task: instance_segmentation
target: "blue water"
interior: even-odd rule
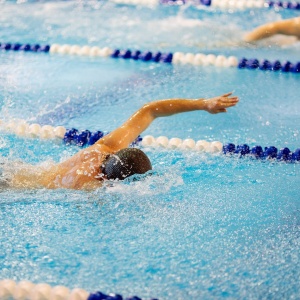
[[[300,165],[225,157],[194,152],[144,148],[151,159],[156,174],[139,182],[120,183],[91,192],[58,190],[54,191],[45,190],[27,191],[3,190],[0,195],[0,279],[28,280],[38,283],[61,284],[71,288],[80,287],[90,291],[116,292],[126,296],[135,294],[143,298],[176,299],[290,299],[299,297],[299,252]],[[163,98],[182,97],[192,98],[211,97],[231,91],[240,97],[240,103],[226,114],[212,115],[202,112],[194,112],[156,120],[144,134],[160,136],[213,140],[254,145],[288,147],[292,150],[300,147],[299,118],[300,76],[292,74],[208,67],[178,66],[109,59],[26,53],[0,52],[0,91],[1,119],[24,119],[29,123],[61,125],[83,129],[110,131],[122,123],[132,113],[147,101]],[[280,45],[276,39],[250,46],[241,42],[242,35],[248,30],[267,21],[296,16],[293,11],[252,10],[233,12],[204,9],[172,7],[147,8],[89,1],[85,2],[32,2],[20,4],[13,2],[1,2],[0,41],[35,43],[65,43],[149,50],[199,52],[274,59],[299,61],[299,43]],[[47,161],[62,161],[79,150],[56,142],[24,138],[1,132],[0,139],[1,162],[16,165],[21,161],[37,164]]]

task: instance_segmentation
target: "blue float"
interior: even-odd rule
[[[160,62],[169,63],[171,63],[173,58],[173,54],[171,53],[164,53],[166,54],[162,54],[160,58]]]
[[[200,3],[203,5],[207,6],[211,6],[211,0],[200,0]]]
[[[258,59],[251,59],[246,62],[246,67],[250,69],[257,69],[259,67],[259,63]]]
[[[273,64],[272,69],[275,71],[281,70],[282,66],[280,62],[281,61],[276,60]]]
[[[294,65],[293,66],[291,69],[291,72],[296,73],[300,73],[300,62],[299,62]]]
[[[300,148],[296,149],[292,154],[292,160],[295,161],[300,161]]]
[[[46,53],[50,51],[50,46],[48,45],[42,45],[38,50],[38,52],[45,52]]]
[[[237,145],[237,146],[234,152],[237,154],[241,155],[242,156],[246,155],[250,153],[250,149],[248,145],[246,144],[242,144],[244,145]]]
[[[260,64],[259,69],[264,70],[272,70],[272,65],[270,61],[266,60],[265,60]]]
[[[104,294],[101,292],[94,292],[96,293],[91,293],[88,298],[87,300],[106,300],[108,296],[109,295]]]
[[[229,143],[225,145],[223,145],[223,153],[226,154],[233,154],[235,151],[235,145],[233,143]]]
[[[85,130],[83,131],[79,134],[74,137],[74,140],[75,144],[81,147],[85,146],[88,142],[91,135],[91,132],[89,130]]]
[[[105,135],[104,134],[102,131],[97,131],[93,133],[92,133],[89,139],[89,145],[93,145],[94,144]]]
[[[152,58],[152,53],[149,51],[145,52],[144,52],[139,55],[139,59],[143,61],[150,61]]]
[[[288,161],[292,160],[292,153],[289,148],[286,147],[281,149],[280,150],[277,155],[277,160]]]
[[[263,148],[261,146],[257,145],[255,146],[253,146],[251,150],[250,154],[257,158],[262,158],[264,153]]]
[[[21,45],[22,44],[17,43],[16,44],[12,44],[11,49],[11,50],[18,51],[20,49]]]
[[[293,67],[291,62],[287,61],[283,64],[282,65],[281,71],[284,72],[290,72],[291,68]]]
[[[162,53],[160,52],[156,52],[158,53],[154,53],[152,57],[152,60],[155,62],[159,62],[162,55]]]
[[[119,56],[120,52],[120,50],[119,49],[115,49],[111,55],[111,57],[116,58]]]
[[[277,155],[278,149],[276,147],[272,146],[268,147],[265,147],[264,153],[264,157],[268,159],[272,159],[277,157]]]
[[[140,50],[136,50],[132,52],[132,54],[131,58],[135,60],[138,60],[139,58],[140,53],[141,55],[141,51]]]
[[[125,59],[127,59],[131,58],[131,51],[129,50],[124,50],[126,51],[121,51],[119,55],[121,57]]]
[[[11,48],[11,44],[9,43],[3,43],[0,45],[0,49],[5,50],[10,50]]]
[[[36,45],[31,45],[30,49],[32,52],[36,52],[40,49],[40,45],[38,44],[34,44]]]
[[[24,44],[18,49],[24,51],[26,51],[24,52],[30,51],[31,47],[30,44]]]
[[[238,68],[245,68],[247,65],[247,61],[249,61],[245,58],[241,58],[238,65]]]
[[[73,128],[71,129],[66,131],[66,132],[63,139],[64,143],[68,145],[72,144],[74,139],[78,134],[79,133],[77,129]]]

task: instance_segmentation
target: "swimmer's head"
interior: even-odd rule
[[[126,178],[135,174],[143,174],[152,169],[151,163],[149,159],[145,153],[139,149],[135,148],[125,148],[112,155],[108,156],[108,158],[103,162],[102,167],[102,172],[107,179],[113,179],[111,180],[117,179],[122,180]]]

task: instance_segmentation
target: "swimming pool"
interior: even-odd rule
[[[300,169],[298,164],[213,155],[202,152],[145,147],[157,174],[140,182],[124,183],[106,186],[90,194],[82,191],[50,190],[25,191],[3,190],[1,194],[0,279],[29,280],[33,282],[84,288],[88,291],[100,290],[106,293],[114,292],[126,296],[137,295],[144,299],[218,299],[297,298],[299,294],[299,200]],[[110,131],[120,124],[136,109],[148,101],[161,98],[182,97],[210,97],[231,91],[240,97],[240,104],[223,116],[195,112],[156,120],[143,135],[201,139],[239,144],[299,148],[299,107],[300,78],[298,74],[243,69],[149,63],[128,60],[0,51],[0,85],[1,119],[24,119],[29,123],[60,125],[70,128]],[[239,42],[243,33],[266,21],[296,16],[297,11],[248,9],[244,11],[224,11],[204,7],[184,6],[164,6],[154,7],[113,4],[109,2],[88,1],[84,2],[1,2],[1,41],[12,42],[51,44],[72,44],[160,51],[198,52],[284,60],[299,61],[299,43],[284,46],[276,44],[277,40],[260,43],[258,48]],[[1,162],[17,166],[20,160],[36,164],[46,161],[61,161],[79,150],[50,140],[29,139],[1,132]]]

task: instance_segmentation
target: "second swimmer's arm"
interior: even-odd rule
[[[200,110],[204,110],[213,114],[225,112],[227,108],[231,107],[237,104],[238,100],[238,97],[230,97],[232,93],[228,93],[211,99],[197,99],[193,100],[189,99],[171,99],[155,101],[144,105],[142,108],[137,111],[121,126],[97,142],[103,144],[115,151],[117,151],[128,146],[139,134],[146,130],[153,120],[159,117],[163,117],[185,112]]]
[[[299,38],[300,38],[300,17],[296,17],[298,18],[295,18],[269,23],[262,25],[256,28],[251,32],[247,34],[244,38],[245,41],[249,42],[258,40],[266,38],[272,36],[276,34],[281,34],[295,36]]]

